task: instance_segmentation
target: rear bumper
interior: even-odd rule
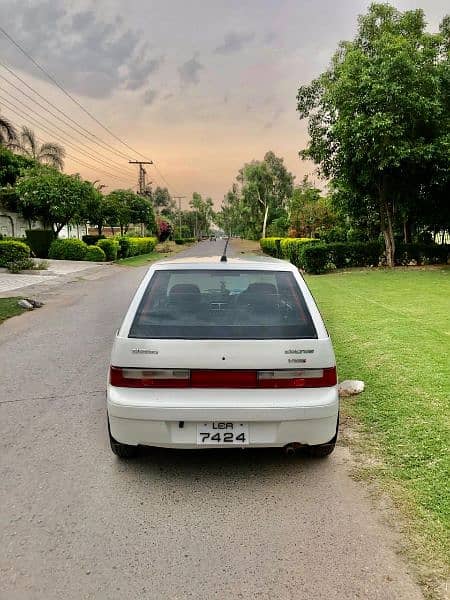
[[[294,442],[311,445],[329,442],[335,434],[339,409],[338,387],[294,390],[251,390],[237,389],[233,390],[215,389],[148,390],[121,388],[108,386],[107,404],[111,433],[116,440],[124,444],[182,448],[198,448],[196,441],[196,426],[199,421],[244,421],[249,423],[249,446],[258,447],[282,446]],[[183,421],[183,427],[178,426]]]

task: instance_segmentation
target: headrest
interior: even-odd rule
[[[250,283],[246,291],[252,294],[270,294],[277,295],[277,289],[275,285],[270,283],[260,282]]]
[[[188,295],[193,295],[198,296],[200,295],[200,291],[198,286],[193,284],[176,284],[170,289],[169,296]]]

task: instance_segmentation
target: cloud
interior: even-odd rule
[[[178,72],[182,83],[187,86],[199,83],[199,73],[204,67],[197,59],[195,56],[189,60],[184,63],[178,68]]]
[[[116,89],[138,90],[148,84],[150,76],[158,70],[163,61],[163,56],[155,56],[149,49],[141,32],[126,27],[122,16],[107,18],[93,8],[80,10],[65,8],[62,4],[53,0],[38,0],[32,3],[24,3],[18,12],[16,0],[2,0],[2,24],[11,36],[29,51],[31,55],[70,90],[88,96],[100,98],[110,97]],[[12,66],[20,68],[38,77],[45,76],[29,62],[23,59],[14,47],[4,45],[4,54]]]
[[[159,69],[164,59],[163,57],[153,59],[148,59],[142,62],[137,62],[129,66],[127,80],[125,87],[129,90],[135,90],[144,86],[148,80],[148,77]]]
[[[225,34],[224,42],[215,49],[215,54],[230,54],[235,52],[239,52],[240,50],[254,39],[254,33],[244,33],[232,32],[226,35]]]
[[[153,104],[155,100],[158,95],[157,91],[153,89],[148,89],[145,93],[143,98],[144,102],[145,105],[149,105]]]
[[[263,39],[263,43],[267,45],[271,45],[277,38],[277,34],[276,33],[272,31],[268,31],[264,36]]]

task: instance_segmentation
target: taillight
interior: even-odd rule
[[[198,370],[176,369],[147,369],[110,367],[110,384],[119,387],[146,388],[282,388],[307,388],[330,387],[336,385],[337,381],[336,367],[317,369],[286,369],[257,371],[253,370]]]
[[[110,371],[110,384],[117,387],[142,388],[152,387],[161,388],[176,388],[189,387],[190,379],[190,374],[189,370],[181,369],[151,369],[129,368],[122,368],[111,366]]]
[[[314,369],[280,370],[272,370],[258,371],[258,387],[269,388],[305,388],[328,387],[336,385],[337,379],[336,367],[330,367],[332,368]]]

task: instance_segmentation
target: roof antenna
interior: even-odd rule
[[[226,256],[228,244],[230,239],[230,235],[229,235],[226,241],[226,243],[224,249],[223,254],[220,259],[220,262],[227,262],[227,256]]]

